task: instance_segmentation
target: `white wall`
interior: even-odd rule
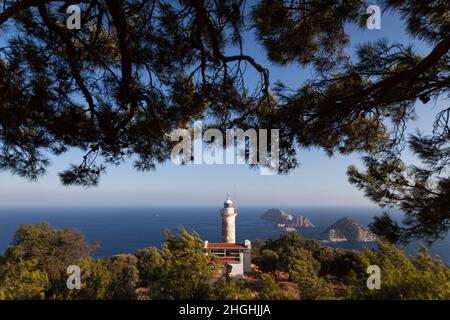
[[[235,264],[231,264],[232,268],[231,274],[230,275],[236,279],[234,280],[239,280],[244,278],[244,270],[243,265],[242,263],[239,263]]]

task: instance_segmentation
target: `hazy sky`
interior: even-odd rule
[[[37,182],[31,182],[4,172],[0,172],[0,206],[130,206],[173,205],[180,206],[221,205],[227,193],[231,194],[239,205],[294,206],[333,206],[369,206],[373,204],[365,198],[361,192],[347,182],[346,169],[351,164],[360,164],[358,155],[327,157],[321,150],[300,151],[299,156],[301,166],[287,176],[261,176],[258,171],[249,169],[246,165],[193,165],[180,167],[169,163],[157,167],[156,171],[143,173],[134,171],[131,161],[119,167],[109,167],[98,187],[86,189],[81,187],[66,187],[61,185],[57,176],[58,172],[67,168],[70,163],[81,163],[82,153],[75,150],[57,158],[52,156],[48,174]],[[245,46],[245,52],[255,57],[258,62],[269,67],[272,83],[279,80],[296,89],[303,80],[311,76],[311,71],[294,65],[283,67],[274,66],[267,62],[260,46],[255,44],[252,35],[247,35]],[[392,41],[404,43],[412,43],[404,34],[402,23],[398,17],[393,17],[385,13],[382,18],[382,30],[363,30],[349,27],[352,43],[351,49],[358,43],[385,37]],[[418,123],[409,127],[417,128],[430,129],[435,113],[431,102],[425,106],[418,105]],[[430,49],[422,43],[413,42],[418,51],[426,54]],[[249,80],[254,75],[248,73]]]

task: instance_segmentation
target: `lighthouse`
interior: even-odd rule
[[[235,230],[235,219],[237,212],[230,197],[227,197],[223,207],[220,211],[222,219],[222,242],[213,243],[215,242],[204,241],[204,252],[217,256],[226,275],[233,277],[237,280],[244,278],[245,274],[253,272],[251,262],[251,243],[248,239],[241,243],[236,243]]]
[[[235,230],[235,218],[237,214],[237,210],[233,207],[233,203],[229,196],[224,203],[224,207],[220,211],[222,218],[222,242],[227,243],[236,243]]]

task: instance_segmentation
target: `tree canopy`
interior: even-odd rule
[[[16,233],[12,245],[7,248],[4,255],[5,262],[19,266],[17,277],[29,277],[39,279],[41,284],[45,279],[41,275],[35,272],[35,270],[43,271],[48,282],[45,288],[46,297],[64,297],[67,292],[66,284],[67,272],[67,267],[71,265],[78,265],[85,259],[87,259],[95,247],[95,245],[86,242],[82,234],[72,229],[55,229],[45,223],[34,225],[20,225]],[[85,261],[86,266],[88,261]]]
[[[405,211],[406,218],[400,226],[387,215],[376,220],[371,229],[389,240],[398,241],[424,237],[431,241],[444,236],[450,225],[449,124],[450,108],[444,104],[432,110],[432,101],[449,99],[450,3],[446,0],[422,1],[392,0],[378,1],[383,10],[394,12],[403,22],[411,42],[421,41],[430,48],[424,55],[418,53],[410,43],[393,42],[385,39],[360,44],[354,56],[347,50],[351,39],[345,28],[351,24],[365,28],[367,2],[362,0],[337,1],[321,0],[300,1],[260,0],[250,3],[243,0],[206,1],[202,0],[165,1],[161,0],[110,0],[70,1],[6,0],[0,15],[1,40],[0,49],[0,168],[30,179],[37,179],[46,172],[49,154],[59,155],[76,147],[86,152],[82,160],[59,174],[63,184],[96,185],[109,164],[117,165],[131,157],[137,170],[154,169],[157,163],[167,160],[173,143],[166,137],[174,128],[187,127],[193,120],[207,118],[211,125],[221,128],[242,127],[276,128],[280,130],[280,173],[287,173],[298,165],[296,153],[304,148],[319,147],[329,154],[357,152],[364,156],[366,172],[349,167],[349,179],[371,199],[383,206],[396,206]],[[253,32],[272,64],[310,66],[314,69],[313,77],[299,84],[297,88],[287,88],[282,82],[271,86],[269,69],[243,50],[243,41],[247,32]],[[405,130],[414,118],[418,102],[436,113],[433,132],[406,136]],[[79,5],[82,11],[81,30],[65,28],[68,5]],[[424,165],[414,166],[403,163],[401,154],[407,144]],[[246,83],[245,71],[250,68],[261,76],[257,85]]]
[[[408,256],[405,251],[394,246],[388,243],[379,242],[377,251],[365,249],[360,255],[361,262],[364,267],[375,264],[379,266],[382,271],[381,289],[377,290],[369,290],[363,280],[368,274],[353,274],[353,278],[348,289],[349,298],[358,299],[411,299],[422,300],[439,299],[448,300],[450,296],[450,268],[444,264],[439,257],[433,258],[428,252],[425,246],[421,246],[417,251],[415,256]]]
[[[166,234],[166,241],[158,259],[152,259],[154,273],[159,277],[148,280],[149,284],[149,291],[151,296],[157,299],[173,300],[186,299],[210,299],[213,294],[212,281],[217,274],[218,270],[217,262],[215,256],[209,254],[205,254],[204,247],[204,243],[196,232],[188,233],[183,227],[179,227],[179,237],[177,237],[167,229]]]

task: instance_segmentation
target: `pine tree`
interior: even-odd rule
[[[450,297],[450,268],[443,263],[439,257],[432,259],[424,245],[420,247],[415,256],[411,257],[402,249],[394,246],[388,243],[378,242],[378,250],[372,250],[366,249],[361,255],[363,264],[366,268],[370,265],[377,265],[380,269],[380,289],[369,290],[366,285],[367,273],[355,274],[348,289],[348,294],[350,298],[357,299],[422,299],[428,300],[433,299],[441,299],[448,300]]]
[[[210,299],[213,295],[212,279],[217,275],[218,269],[215,262],[215,257],[206,254],[203,249],[203,242],[195,231],[191,234],[180,226],[178,238],[171,231],[166,231],[166,241],[161,252],[161,259],[155,269],[159,277],[149,284],[149,288],[150,296],[159,299],[171,300],[188,299]]]
[[[0,265],[0,300],[11,300],[15,299],[26,300],[30,299],[35,300],[45,298],[45,293],[49,286],[49,279],[47,274],[37,268],[38,262],[35,260],[21,260],[16,263],[7,260],[4,264]]]

